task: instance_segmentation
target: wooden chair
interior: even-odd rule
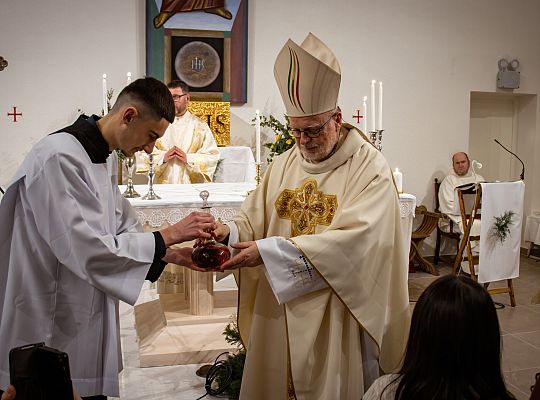
[[[453,273],[457,274],[461,268],[461,261],[467,261],[471,278],[477,281],[476,267],[479,263],[479,255],[473,254],[471,242],[476,241],[480,242],[480,235],[474,236],[470,235],[474,220],[481,220],[481,208],[482,192],[481,185],[473,183],[456,188],[459,205],[464,231],[463,236],[460,242],[457,255],[454,264]],[[488,289],[490,281],[483,284],[490,294],[509,293],[512,308],[516,306],[512,279],[507,279],[507,288],[502,288]],[[466,249],[466,256],[462,255]]]
[[[438,277],[439,273],[435,267],[427,260],[423,257],[419,250],[420,247],[424,240],[430,236],[433,230],[437,228],[438,221],[442,214],[434,212],[429,212],[425,206],[422,205],[415,208],[415,215],[424,215],[420,225],[412,232],[411,239],[411,244],[409,258],[409,262],[416,262],[419,264],[420,268]]]
[[[448,232],[441,230],[437,224],[436,241],[434,259],[434,264],[438,265],[440,258],[440,250],[442,238],[443,236],[448,238],[456,242],[456,252],[459,247],[460,239],[460,234],[458,230],[454,231],[454,224],[452,220],[445,214],[440,212],[439,193],[439,189],[441,184],[436,177],[434,180],[435,203],[435,207],[434,211],[440,214],[442,218],[449,220],[449,230]],[[455,256],[454,261],[455,263]]]

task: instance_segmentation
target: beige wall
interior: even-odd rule
[[[345,118],[350,122],[364,95],[368,95],[371,79],[383,80],[385,88],[383,151],[392,167],[399,166],[404,175],[404,189],[418,197],[418,202],[432,207],[433,176],[443,176],[450,166],[449,157],[456,150],[467,150],[469,139],[470,91],[496,92],[497,60],[502,57],[517,58],[521,61],[521,86],[515,93],[536,94],[540,91],[540,51],[538,47],[540,4],[537,0],[522,0],[510,3],[502,0],[400,0],[376,2],[366,0],[350,1],[277,0],[271,1],[249,0],[249,30],[248,105],[232,108],[233,144],[252,145],[254,141],[250,121],[256,109],[281,116],[283,109],[273,78],[273,62],[278,51],[289,37],[300,43],[310,30],[328,44],[340,60],[343,74],[340,100]],[[95,1],[91,2],[50,0],[46,4],[25,0],[4,2],[0,16],[0,54],[9,60],[9,67],[0,74],[0,131],[2,136],[0,184],[5,185],[30,145],[47,133],[70,122],[81,108],[88,112],[101,106],[101,73],[107,72],[112,87],[121,90],[128,70],[136,77],[144,74],[144,4],[142,0]],[[539,105],[535,100],[523,109],[533,117],[528,158],[533,161],[540,154]],[[527,190],[539,194],[540,189],[531,164],[527,177]],[[15,124],[4,116],[15,104],[25,117]]]

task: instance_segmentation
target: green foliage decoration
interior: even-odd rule
[[[225,337],[226,342],[237,346],[238,350],[236,353],[228,355],[225,361],[228,365],[232,373],[230,383],[225,392],[230,400],[235,400],[239,398],[241,384],[246,354],[245,349],[242,344],[236,319],[234,319],[226,326],[223,333]],[[228,380],[227,371],[220,368],[216,379],[220,387],[226,384]]]
[[[289,119],[285,114],[285,123],[281,122],[271,114],[269,116],[261,115],[260,118],[261,122],[260,123],[261,127],[266,127],[272,129],[275,134],[274,142],[264,144],[270,151],[270,152],[266,162],[271,163],[274,157],[292,148],[295,144],[295,139],[291,132],[290,123]],[[254,123],[255,119],[252,120]]]
[[[516,215],[514,211],[509,210],[504,212],[500,217],[494,217],[494,221],[490,231],[491,235],[502,244],[508,237],[510,233],[510,228],[515,222],[513,218]]]

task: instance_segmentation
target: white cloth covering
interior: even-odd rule
[[[118,374],[122,367],[118,321],[118,300],[134,305],[154,256],[155,244],[152,233],[141,233],[142,228],[135,213],[120,193],[116,185],[117,158],[114,151],[106,164],[93,164],[81,144],[70,134],[58,133],[46,137],[30,151],[7,190],[0,207],[0,334],[0,388],[5,390],[9,382],[8,354],[11,348],[31,343],[41,342],[64,351],[68,354],[73,385],[82,396],[101,394],[112,396],[119,396]]]
[[[521,231],[523,210],[524,190],[525,186],[522,181],[512,182],[481,183],[482,191],[482,222],[480,236],[480,243],[478,277],[479,283],[490,282],[505,279],[511,279],[519,276],[519,260],[521,240]],[[500,217],[507,211],[514,212],[513,221],[509,226],[509,233],[506,239],[502,242],[495,237],[492,230],[496,217]]]

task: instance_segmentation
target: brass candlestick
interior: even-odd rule
[[[256,184],[258,187],[261,181],[261,163],[256,163],[256,174],[255,181],[256,179]]]

